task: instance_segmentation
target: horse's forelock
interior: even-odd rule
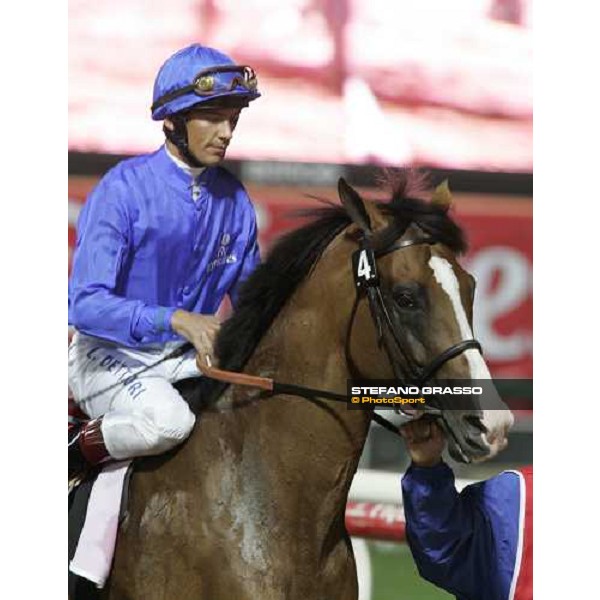
[[[415,198],[425,200],[427,196],[428,191],[431,187],[431,179],[428,173],[414,169],[388,169],[382,170],[376,179],[378,186],[390,196],[388,202],[393,203],[401,202],[406,198]]]
[[[378,177],[378,182],[381,190],[387,193],[387,197],[376,202],[377,207],[385,214],[393,218],[386,234],[388,241],[393,241],[394,235],[399,235],[405,230],[407,223],[413,223],[419,226],[423,231],[451,249],[456,254],[462,254],[467,250],[468,244],[463,230],[453,219],[448,212],[448,207],[431,202],[431,196],[432,182],[429,174],[413,169],[386,169],[381,171]]]

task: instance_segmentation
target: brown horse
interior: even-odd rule
[[[347,496],[372,418],[372,410],[348,410],[347,406],[324,399],[282,395],[267,397],[251,388],[203,383],[203,406],[194,431],[186,443],[167,457],[144,459],[133,477],[128,515],[120,530],[112,575],[104,594],[112,600],[313,600],[357,598],[357,580],[351,543],[343,522]],[[395,181],[389,202],[366,203],[341,179],[339,188],[343,206],[319,209],[314,221],[282,238],[245,286],[237,311],[223,326],[215,349],[221,368],[269,377],[285,382],[344,393],[351,374],[372,378],[412,377],[434,365],[427,379],[490,377],[480,354],[470,339],[473,280],[459,265],[454,257],[466,249],[462,232],[447,214],[447,206],[425,201],[411,176],[403,175]],[[512,418],[509,411],[494,411],[494,421],[475,404],[470,410],[452,412],[445,421],[454,451],[465,460],[486,458],[502,446]],[[382,303],[387,315],[380,323],[365,294],[356,291],[351,257],[359,247],[372,249],[377,262]],[[197,400],[197,388],[190,393]]]

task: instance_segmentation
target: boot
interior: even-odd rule
[[[102,421],[102,417],[88,421],[80,426],[75,426],[69,431],[68,446],[68,471],[69,481],[82,478],[90,468],[105,462],[111,458],[107,450],[105,445],[101,428]]]

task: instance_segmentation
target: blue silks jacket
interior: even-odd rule
[[[406,524],[407,539],[419,572],[424,578],[454,595],[460,600],[507,600],[513,597],[520,556],[520,516],[523,510],[521,502],[524,492],[518,472],[506,471],[488,480],[467,486],[460,494],[456,491],[453,472],[445,463],[430,468],[411,466],[402,478],[402,487]]]
[[[240,284],[248,277],[260,261],[254,208],[244,188],[235,177],[220,167],[207,167],[196,179],[200,192],[196,202],[192,197],[193,176],[176,165],[163,146],[156,152],[123,161],[107,173],[90,194],[78,219],[77,241],[69,284],[69,323],[79,331],[129,347],[159,346],[180,338],[171,328],[171,315],[179,308],[192,312],[214,315],[226,293],[236,305]]]

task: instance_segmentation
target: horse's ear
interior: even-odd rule
[[[436,205],[447,210],[449,209],[452,203],[452,196],[449,187],[448,181],[446,178],[443,182],[436,187],[432,195],[431,202]]]
[[[369,233],[371,229],[371,222],[363,201],[359,194],[346,182],[344,178],[340,177],[338,181],[338,194],[343,205],[354,223],[366,233]]]

